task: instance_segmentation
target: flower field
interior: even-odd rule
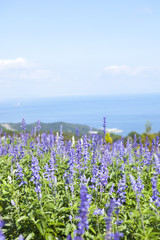
[[[1,131],[0,150],[0,240],[16,240],[29,239],[41,240],[66,239],[70,240],[87,239],[104,239],[108,240],[113,239],[160,239],[160,161],[159,138],[153,139],[151,146],[147,138],[144,146],[136,136],[133,143],[128,141],[125,146],[122,139],[112,144],[107,144],[105,140],[105,135],[101,136],[97,135],[85,135],[81,138],[64,141],[61,127],[59,134],[55,135],[51,131],[39,134],[40,130],[40,122],[37,123],[36,131],[26,132],[26,124],[23,118],[22,125],[22,131],[20,135],[7,136]]]

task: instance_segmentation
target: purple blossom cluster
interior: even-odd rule
[[[35,191],[37,194],[39,201],[42,196],[41,191],[40,175],[39,173],[40,169],[39,165],[38,158],[33,156],[32,158],[31,169],[32,173],[32,177],[31,177],[30,181],[33,181],[35,185]]]
[[[20,179],[21,181],[19,185],[19,186],[27,184],[26,180],[25,182],[24,179],[24,175],[23,170],[18,162],[16,164],[17,168],[16,172],[17,180]]]
[[[122,180],[121,178],[118,184],[118,188],[117,192],[118,196],[117,202],[118,206],[122,205],[125,201],[126,197],[126,192],[125,191],[127,187],[126,182],[126,177],[127,176],[123,175]]]
[[[91,201],[91,195],[88,194],[87,188],[85,184],[82,184],[80,190],[80,196],[81,204],[79,208],[79,216],[76,218],[79,219],[78,226],[78,228],[75,232],[75,234],[80,235],[80,236],[84,234],[85,233],[85,229],[88,229],[89,227],[88,217],[87,216],[89,212],[89,208]]]
[[[160,196],[159,198],[160,194],[157,188],[157,181],[156,177],[152,177],[151,180],[152,188],[152,192],[153,194],[151,200],[155,203],[156,207],[160,207]]]

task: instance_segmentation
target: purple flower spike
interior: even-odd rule
[[[77,236],[73,239],[76,240],[84,240],[81,236]]]
[[[142,181],[139,175],[138,178],[137,183],[136,181],[132,175],[130,173],[130,179],[132,187],[136,195],[137,200],[138,202],[141,195],[142,195],[141,192],[144,187],[144,184],[143,186]]]
[[[104,116],[103,121],[103,130],[104,136],[104,140],[105,142],[106,129],[106,118]]]
[[[96,209],[93,214],[96,215],[103,215],[104,213],[104,209]]]
[[[38,131],[38,135],[41,128],[40,121],[40,120],[38,120],[37,123],[36,130]]]
[[[157,155],[155,154],[154,153],[155,165],[155,166],[157,174],[160,174],[160,161]]]
[[[89,206],[91,202],[91,194],[90,196],[87,192],[87,188],[83,183],[81,186],[80,192],[81,204],[79,208],[79,218],[78,216],[79,221],[78,226],[78,230],[77,230],[74,232],[81,236],[82,235],[85,233],[85,229],[88,229],[89,227],[88,219],[87,218]],[[78,239],[83,239],[81,238],[75,238]]]
[[[153,193],[152,197],[152,201],[155,203],[156,207],[160,207],[160,203],[159,192],[157,189],[157,179],[154,177],[153,176],[151,180],[152,186],[152,193]]]
[[[135,180],[133,176],[130,174],[130,179],[132,187],[136,194],[137,197],[137,194],[138,188]]]
[[[105,219],[106,221],[106,227],[107,231],[109,231],[111,227],[111,223],[112,219],[111,220],[113,212],[115,207],[116,207],[115,201],[116,200],[112,199],[111,198],[109,208],[107,214],[107,218]]]
[[[34,157],[32,157],[32,162],[31,166],[32,176],[30,180],[31,181],[33,181],[35,185],[35,190],[37,194],[39,201],[41,197],[42,197],[41,192],[41,185],[40,180],[39,169],[40,171],[39,163],[37,157],[32,156]]]
[[[68,235],[66,240],[72,240],[70,233],[69,235]]]
[[[18,162],[16,164],[17,168],[16,172],[17,180],[20,179],[21,180],[21,184],[20,182],[19,186],[27,184],[28,183],[23,180],[24,176],[23,171],[22,173],[23,170]]]
[[[126,189],[127,188],[126,181],[126,177],[124,174],[123,177],[119,182],[118,184],[118,188],[117,192],[119,196],[117,201],[119,205],[121,205],[125,202],[126,196],[125,188]]]
[[[22,120],[21,127],[23,130],[24,132],[26,129],[26,123],[24,117]]]
[[[1,230],[0,231],[0,240],[5,240],[5,237]]]
[[[123,233],[121,233],[117,232],[113,234],[113,236],[114,240],[119,240],[122,236],[123,238]]]

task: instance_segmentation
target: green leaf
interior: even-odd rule
[[[52,234],[50,233],[46,233],[45,236],[45,240],[53,240],[54,239]]]
[[[27,220],[29,218],[26,216],[21,216],[17,221],[17,223],[23,220]]]
[[[89,229],[93,232],[91,233],[96,234],[96,231],[90,226]]]
[[[36,223],[36,225],[38,229],[42,236],[44,236],[44,233],[41,222],[37,222],[39,223]]]
[[[34,232],[33,232],[29,234],[25,240],[28,240],[33,239],[34,235],[35,236]]]
[[[69,223],[66,225],[65,234],[67,237],[70,232],[72,227],[70,223]]]

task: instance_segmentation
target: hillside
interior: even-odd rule
[[[78,124],[74,124],[62,122],[50,123],[42,123],[41,121],[41,131],[49,131],[51,128],[54,131],[59,131],[62,124],[63,128],[63,132],[69,133],[76,134],[76,131],[78,127],[79,134],[82,134],[87,133],[91,130],[89,126],[85,125]],[[21,123],[1,123],[0,126],[3,130],[14,131],[20,131],[22,130],[21,125]],[[27,124],[26,129],[28,131],[29,131],[36,128],[37,123],[32,123],[34,124]],[[92,128],[93,131],[99,131],[97,132],[102,133],[102,130],[96,129],[97,128]]]

